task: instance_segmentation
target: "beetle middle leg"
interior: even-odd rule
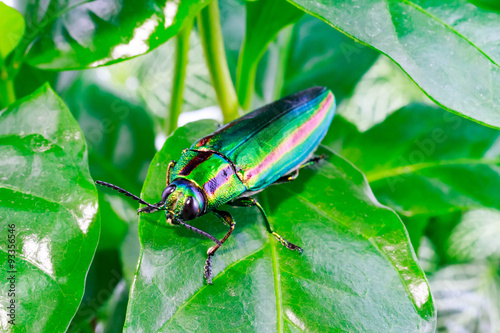
[[[240,198],[228,203],[230,206],[249,207],[256,206],[262,214],[266,223],[266,227],[267,231],[271,234],[284,246],[288,249],[297,251],[301,254],[303,252],[302,248],[290,242],[285,239],[280,235],[272,230],[269,221],[265,212],[261,205],[257,201],[256,199],[252,198]]]
[[[318,162],[326,157],[325,155],[319,155],[321,156],[316,156],[309,159],[301,165],[295,170],[291,173],[279,178],[273,183],[271,184],[274,185],[281,184],[290,182],[294,180],[298,177],[299,173],[299,170],[305,167],[318,163]]]
[[[167,168],[166,177],[166,185],[168,186],[170,183],[170,178],[172,169],[175,167],[176,163],[177,162],[173,160],[171,161],[170,161]]]
[[[204,275],[206,280],[208,284],[212,284],[212,258],[215,253],[225,241],[226,241],[233,231],[236,223],[234,221],[231,215],[227,212],[214,209],[212,212],[231,228],[229,230],[220,242],[213,246],[207,251],[207,255],[208,255],[204,269]]]

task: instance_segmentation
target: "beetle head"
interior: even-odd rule
[[[191,220],[203,214],[205,210],[206,201],[201,189],[197,185],[190,181],[185,179],[176,179],[169,184],[164,190],[162,194],[162,201],[166,210],[166,215],[167,223],[172,224],[178,224],[177,220],[180,219],[184,221]]]

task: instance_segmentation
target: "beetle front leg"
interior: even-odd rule
[[[176,163],[177,162],[173,160],[171,161],[170,161],[167,168],[166,179],[166,185],[168,186],[170,183],[171,170],[175,167]]]
[[[208,255],[204,269],[204,275],[206,280],[208,284],[212,284],[212,258],[215,253],[218,249],[228,238],[231,234],[235,227],[235,223],[232,217],[228,212],[224,211],[217,210],[213,209],[212,212],[231,228],[229,230],[220,242],[213,246],[207,251],[207,255]]]
[[[297,251],[301,254],[303,252],[302,248],[290,242],[285,239],[280,235],[272,230],[269,221],[265,212],[261,205],[257,201],[256,199],[252,198],[240,198],[228,203],[229,205],[234,206],[245,207],[249,207],[256,206],[261,212],[263,216],[266,223],[266,227],[267,231],[273,235],[280,243],[288,249]]]

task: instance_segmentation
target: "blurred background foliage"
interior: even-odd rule
[[[430,48],[410,49],[406,60],[392,43],[376,37],[379,32],[369,19],[344,8],[355,5],[345,4],[332,11],[317,12],[305,1],[296,1],[308,14],[284,1],[256,1],[220,0],[218,4],[228,73],[243,113],[291,93],[316,85],[328,86],[335,94],[338,112],[324,143],[351,162],[364,173],[377,199],[397,212],[404,222],[420,264],[427,274],[437,311],[437,330],[444,332],[497,332],[500,326],[500,242],[500,155],[498,99],[499,13],[495,1],[447,2],[441,6],[435,1],[416,1],[414,8],[442,23],[447,32],[432,30],[432,34],[446,38],[449,31],[464,37],[454,47],[434,52]],[[212,83],[210,63],[206,58],[198,21],[186,39],[188,44],[185,82],[177,125],[169,115],[172,105],[178,40],[173,37],[186,25],[178,17],[190,22],[209,1],[181,1],[169,12],[169,6],[160,8],[147,1],[145,7],[133,1],[119,1],[121,8],[103,5],[105,0],[80,4],[69,1],[58,5],[53,1],[16,1],[6,2],[24,14],[25,26],[13,15],[8,27],[10,44],[19,45],[12,51],[0,43],[2,63],[2,107],[9,104],[8,91],[14,91],[17,99],[28,96],[45,82],[49,83],[64,101],[79,124],[87,141],[90,172],[94,179],[102,179],[139,194],[151,161],[173,128],[201,118],[227,120],[227,112],[219,106],[220,96]],[[95,256],[87,276],[83,300],[69,328],[70,332],[117,332],[122,330],[131,287],[140,251],[135,204],[114,193],[99,192],[101,235]],[[414,25],[420,22],[416,14],[409,20],[401,8],[390,8],[397,30],[399,46],[413,42]],[[408,65],[419,51],[429,68],[421,72],[424,65]],[[468,58],[449,62],[438,60],[447,51],[452,59]],[[101,30],[106,31],[107,39],[91,38]],[[384,1],[367,1],[374,9]],[[355,38],[360,43],[333,29],[330,25]],[[463,94],[460,98],[449,92],[452,88]],[[346,15],[350,13],[353,23],[350,27]],[[474,50],[463,44],[464,40],[474,46]],[[140,36],[139,26],[144,27],[144,36]]]

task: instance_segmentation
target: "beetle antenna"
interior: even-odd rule
[[[139,197],[115,185],[102,181],[97,180],[99,181],[95,181],[95,183],[104,186],[111,188],[119,192],[124,194],[126,196],[130,197],[135,200],[139,201],[139,202],[157,210],[161,210],[161,209],[145,201]]]

